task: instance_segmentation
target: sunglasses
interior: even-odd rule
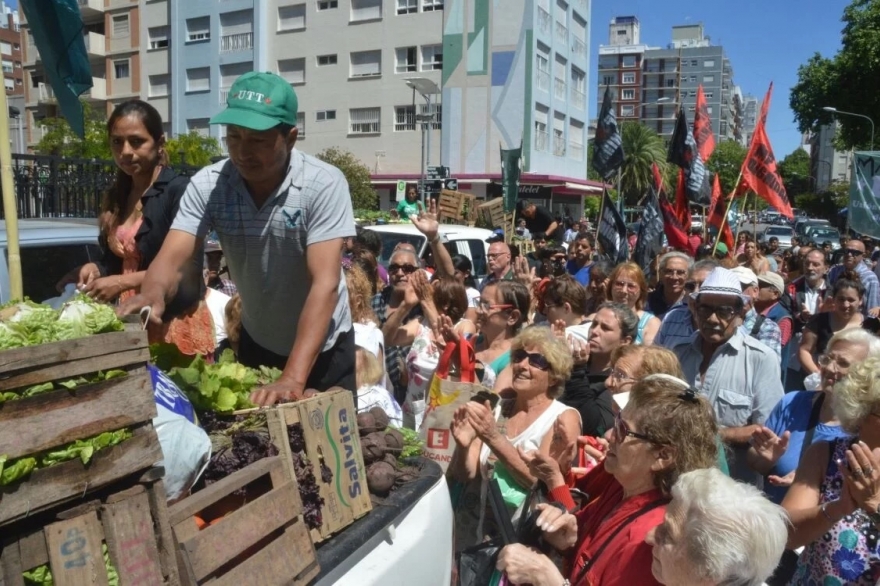
[[[621,412],[618,412],[615,418],[614,429],[613,427],[616,440],[621,443],[628,437],[631,437],[654,444],[658,443],[645,434],[632,431],[627,424],[622,418]]]
[[[501,253],[490,253],[486,255],[487,259],[492,260],[508,254],[510,253],[503,252]]]
[[[715,306],[700,304],[696,306],[696,314],[702,319],[707,319],[713,314],[723,321],[728,321],[734,318],[738,313],[738,308],[733,306]]]
[[[403,265],[395,264],[390,264],[388,267],[388,273],[393,274],[399,271],[403,271],[403,273],[408,275],[413,273],[419,269],[415,266],[407,264]]]
[[[528,357],[528,362],[531,367],[544,371],[550,370],[550,364],[544,356],[538,353],[530,353],[523,349],[518,349],[511,352],[511,363],[516,364],[521,362]]]
[[[848,248],[844,250],[844,254],[847,256],[852,256],[856,257],[864,255],[864,251],[859,250],[855,249]]]

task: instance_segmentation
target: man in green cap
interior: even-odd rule
[[[179,211],[160,252],[145,276],[140,294],[119,309],[123,314],[151,306],[153,321],[159,318],[178,288],[182,271],[210,229],[215,230],[242,300],[239,361],[250,366],[268,365],[284,369],[280,380],[255,391],[250,399],[259,406],[301,399],[308,389],[324,390],[337,385],[355,392],[354,336],[347,292],[340,261],[344,238],[356,235],[348,184],[338,169],[295,149],[298,100],[290,84],[274,73],[250,72],[238,78],[230,89],[226,109],[210,120],[212,124],[225,124],[229,158],[201,170],[193,177],[181,201]]]

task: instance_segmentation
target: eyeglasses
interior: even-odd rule
[[[857,249],[848,248],[844,250],[845,257],[846,256],[853,256],[855,257],[862,256],[865,252]]]
[[[699,284],[695,281],[689,281],[685,282],[684,287],[685,291],[692,293],[698,290],[699,288]]]
[[[849,362],[840,359],[836,359],[833,357],[826,354],[823,354],[818,357],[817,363],[822,367],[827,367],[834,363],[838,369],[846,370],[851,366]]]
[[[388,273],[393,274],[399,271],[403,271],[407,275],[414,273],[419,268],[408,264],[404,265],[394,264],[390,264],[388,267]]]
[[[500,253],[490,253],[486,255],[487,259],[492,260],[505,255],[507,255],[510,253],[504,252]]]
[[[707,319],[713,314],[723,321],[728,321],[734,318],[739,312],[739,308],[732,306],[715,306],[702,304],[696,305],[696,314],[702,319]]]
[[[544,356],[538,353],[530,353],[523,349],[518,349],[511,352],[511,363],[516,364],[521,362],[527,358],[530,366],[543,371],[546,371],[550,369],[550,364]]]
[[[614,431],[615,439],[621,443],[625,441],[626,437],[631,437],[651,443],[656,444],[659,443],[644,434],[632,431],[627,424],[622,418],[621,412],[618,412],[615,418]]]
[[[493,304],[488,301],[478,300],[477,305],[481,311],[486,312],[495,309],[511,309],[515,306],[508,304]]]
[[[619,382],[630,381],[635,381],[635,379],[619,369],[615,368],[610,371],[609,376],[614,379],[615,379]]]
[[[686,275],[688,271],[677,269],[679,270],[673,269],[664,269],[663,274],[667,276],[681,277]]]

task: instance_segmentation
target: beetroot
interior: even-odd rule
[[[357,424],[360,436],[363,436],[376,431],[376,423],[375,416],[369,412],[365,412],[357,414]]]
[[[375,431],[381,431],[385,430],[388,426],[390,422],[389,416],[387,414],[381,407],[375,406],[368,411],[374,417],[375,423]]]
[[[383,459],[386,452],[386,442],[383,434],[379,433],[373,433],[366,436],[361,439],[361,446],[365,464],[369,464]]]
[[[389,452],[387,453],[386,453],[383,460],[382,461],[386,462],[392,465],[396,469],[398,462],[397,458],[394,453],[390,452]]]
[[[396,472],[393,466],[386,462],[382,461],[370,465],[367,469],[367,482],[369,491],[378,496],[386,496],[394,485],[396,477]]]
[[[395,454],[399,454],[404,445],[404,439],[402,434],[397,429],[386,429],[384,435],[385,442],[389,451],[393,451]]]

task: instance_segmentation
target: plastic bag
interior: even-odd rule
[[[815,391],[820,389],[821,385],[821,373],[813,373],[806,377],[804,381],[804,386],[805,390],[811,391]]]
[[[210,459],[211,451],[211,442],[204,430],[180,415],[157,403],[158,416],[152,420],[165,458],[158,464],[165,468],[164,483],[168,501],[173,501],[185,496],[204,471]]]
[[[72,299],[77,294],[77,285],[74,283],[68,283],[64,289],[60,296],[54,297],[43,301],[42,303],[49,306],[56,311],[60,310],[64,303]]]

